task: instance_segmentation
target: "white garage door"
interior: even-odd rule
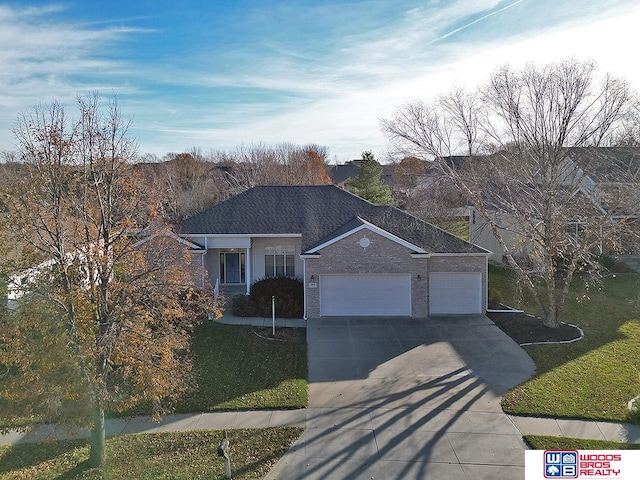
[[[429,274],[429,292],[430,314],[465,314],[482,313],[482,277],[481,273],[465,273],[433,272]]]
[[[411,278],[409,274],[390,274],[388,275],[320,275],[320,300],[321,316],[384,316],[388,315],[411,316]]]

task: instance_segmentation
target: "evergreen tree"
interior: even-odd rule
[[[393,203],[392,192],[389,186],[383,184],[381,179],[382,167],[369,150],[362,153],[362,160],[358,168],[358,175],[348,182],[348,190],[353,193],[375,204],[382,205],[390,205]]]

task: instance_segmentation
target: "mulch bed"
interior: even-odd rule
[[[294,342],[306,342],[306,328],[288,327],[276,327],[275,331],[276,333],[274,338],[273,334],[272,327],[253,327],[253,332],[259,337],[267,339]]]
[[[551,328],[543,325],[541,319],[524,313],[514,312],[488,312],[487,316],[503,331],[515,341],[520,344],[527,343],[550,342],[569,341],[579,339],[581,335],[580,330],[576,327],[562,323],[558,329]]]

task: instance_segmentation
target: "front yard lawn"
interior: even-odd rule
[[[182,413],[230,409],[234,410],[300,408],[306,407],[308,399],[307,388],[307,354],[305,337],[292,336],[286,341],[271,340],[255,335],[251,326],[234,326],[211,322],[207,322],[199,326],[194,336],[193,350],[195,354],[194,368],[196,372],[198,385],[197,390],[186,396],[175,410]]]
[[[102,468],[86,469],[84,463],[89,457],[89,440],[58,441],[10,446],[0,446],[0,479],[28,478],[33,479],[70,479],[74,478],[93,479],[200,479],[225,478],[224,460],[217,456],[217,449],[223,434],[219,431],[196,431],[190,432],[131,435],[108,438],[106,444],[107,462]],[[231,445],[232,474],[234,479],[262,479],[302,432],[303,428],[291,427],[277,428],[227,431]]]
[[[206,321],[195,330],[193,343],[194,369],[196,380],[196,389],[186,395],[175,407],[175,413],[188,413],[221,410],[283,409],[306,407],[308,401],[307,384],[307,354],[304,330],[301,335],[289,335],[285,342],[256,336],[250,326],[235,326]],[[3,417],[0,411],[0,427],[16,427],[39,421],[47,423],[47,419],[35,419],[31,420]],[[148,415],[152,411],[144,404],[116,416]]]
[[[627,402],[640,394],[640,342],[639,275],[625,274],[605,278],[599,286],[588,289],[576,286],[567,302],[563,317],[564,321],[577,325],[584,331],[584,339],[575,343],[555,345],[537,345],[523,347],[536,363],[538,373],[532,379],[514,388],[504,396],[502,401],[503,409],[508,413],[520,415],[596,419],[620,421],[639,421],[628,416]],[[535,309],[525,295],[519,297],[513,286],[514,280],[510,271],[500,268],[490,268],[490,285],[501,290],[508,304],[524,309],[535,314]]]
[[[640,444],[615,442],[611,441],[583,439],[562,437],[545,436],[529,435],[525,435],[524,438],[531,447],[536,450],[636,450],[640,449]]]

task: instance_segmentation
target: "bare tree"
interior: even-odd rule
[[[188,254],[178,243],[163,234],[143,244],[131,233],[146,229],[150,234],[156,222],[157,203],[152,191],[140,182],[133,167],[137,146],[128,136],[129,123],[124,121],[114,98],[106,110],[102,108],[97,94],[78,100],[79,118],[69,121],[62,106],[55,101],[50,107],[41,106],[20,117],[14,130],[25,175],[14,178],[5,191],[6,210],[16,242],[38,253],[45,262],[25,276],[26,295],[17,313],[1,323],[0,334],[7,348],[2,348],[0,363],[13,369],[9,379],[1,387],[11,389],[15,401],[10,405],[22,414],[41,414],[49,418],[91,427],[91,465],[99,465],[105,461],[104,409],[117,411],[141,404],[150,404],[156,417],[162,415],[170,404],[191,387],[189,351],[190,334],[199,314],[206,310],[216,316],[220,310],[209,294],[193,287]],[[24,264],[35,258],[24,258]]]
[[[629,114],[625,120],[622,126],[617,133],[611,137],[610,144],[611,146],[622,147],[640,147],[640,98],[634,104]]]
[[[325,163],[328,152],[327,148],[311,144],[303,147],[288,142],[269,146],[260,144],[250,145],[241,145],[231,151],[212,151],[205,155],[199,148],[193,148],[189,152],[177,153],[166,153],[161,161],[153,156],[145,156],[145,163],[139,163],[136,167],[147,183],[152,184],[161,194],[164,200],[162,207],[162,215],[174,222],[194,214],[247,189],[259,185],[314,185],[330,183]]]
[[[593,64],[573,61],[539,67],[530,65],[518,72],[505,66],[489,78],[489,82],[474,93],[456,91],[432,104],[414,103],[399,109],[393,118],[382,121],[382,127],[396,148],[403,153],[436,162],[486,222],[508,262],[531,292],[548,326],[557,327],[574,275],[578,272],[597,272],[594,256],[605,242],[612,243],[620,233],[629,230],[629,223],[638,216],[634,203],[638,193],[638,158],[631,152],[610,152],[599,148],[617,134],[634,105],[634,96],[625,82],[606,75],[599,77]],[[597,186],[588,183],[594,172],[604,179]]]
[[[261,144],[251,145],[241,145],[233,151],[219,154],[217,161],[233,167],[228,173],[229,180],[238,192],[259,185],[292,185],[325,184],[327,180],[326,176],[322,175],[322,168],[328,154],[326,148],[315,145],[310,145],[303,147],[286,142],[271,146]]]

